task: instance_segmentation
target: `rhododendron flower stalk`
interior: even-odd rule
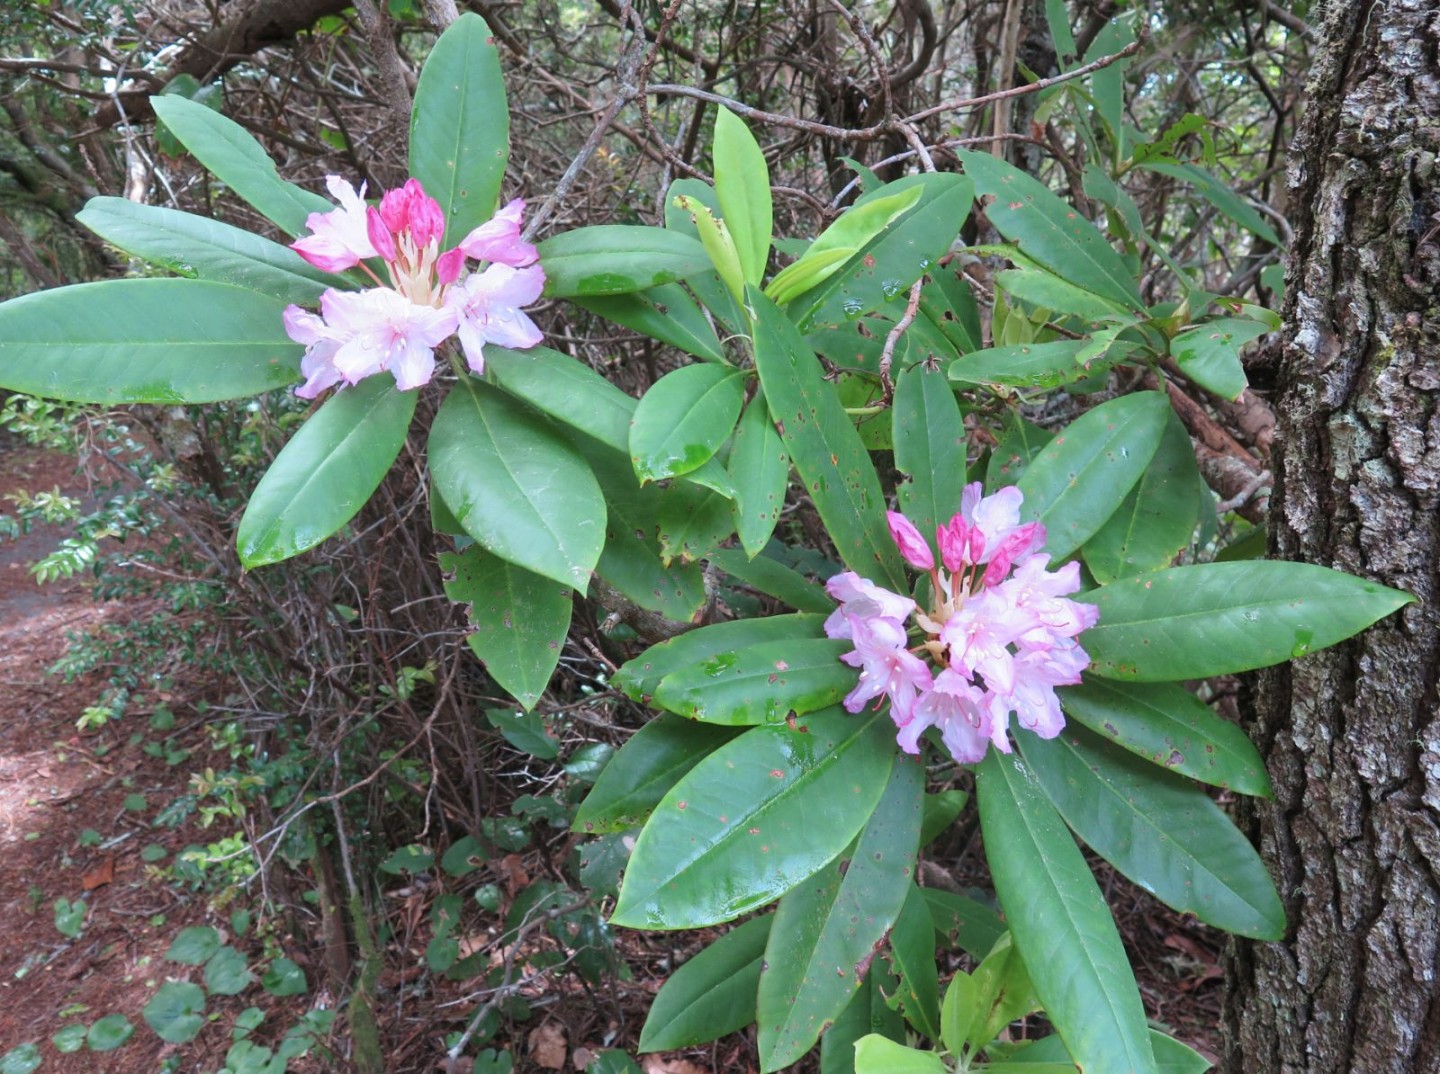
[[[910,598],[889,591],[850,571],[832,577],[825,588],[840,604],[824,625],[828,637],[852,640],[856,648],[841,659],[862,670],[856,686],[845,699],[845,708],[857,713],[872,699],[887,697],[902,749],[917,754],[922,733],[934,726],[951,755],[961,763],[979,762],[990,745],[1008,753],[1010,720],[1046,739],[1057,735],[1065,723],[1054,687],[1078,683],[1090,659],[1075,639],[1099,619],[1096,606],[1066,599],[1080,587],[1078,562],[1048,571],[1049,556],[1038,551],[1047,537],[1040,523],[1020,523],[1021,491],[1010,486],[984,498],[979,482],[965,488],[959,513],[935,531],[940,562],[919,530],[903,514],[887,512],[889,530],[906,564],[929,575],[929,607],[921,608]]]
[[[523,349],[538,345],[542,334],[520,307],[537,301],[546,281],[534,246],[520,237],[523,200],[512,201],[449,250],[440,251],[444,228],[444,213],[415,178],[384,194],[376,207],[364,202],[365,185],[357,192],[346,180],[330,175],[326,185],[340,208],[307,217],[308,234],[291,245],[305,260],[327,272],[342,272],[358,266],[377,286],[362,291],[325,290],[318,315],[293,304],[285,309],[284,322],[288,337],[306,346],[301,368],[306,382],[295,390],[300,397],[313,398],[331,386],[353,384],[378,372],[389,371],[402,391],[427,384],[433,373],[435,348],[457,335],[470,370],[483,373],[485,343]],[[366,263],[376,258],[384,263],[384,279]],[[483,269],[470,262],[489,262]]]

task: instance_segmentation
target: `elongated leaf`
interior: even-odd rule
[[[697,179],[676,179],[667,190],[664,211],[666,229],[690,237],[699,243],[700,237],[694,214],[684,207],[691,202],[697,202],[708,207],[715,215],[721,211],[712,186]],[[707,265],[707,270],[685,277],[685,285],[694,293],[701,303],[729,333],[740,333],[745,330],[747,319],[738,302],[713,267]]]
[[[604,544],[606,509],[598,484],[584,459],[542,423],[496,389],[473,378],[463,378],[444,401],[431,429],[429,458],[435,482],[445,502],[469,534],[496,555],[526,569],[584,592]]]
[[[1137,166],[1177,179],[1191,185],[1217,209],[1232,220],[1250,230],[1275,247],[1283,245],[1278,235],[1257,211],[1228,185],[1213,174],[1196,165],[1176,162],[1146,161]]]
[[[761,552],[773,533],[783,508],[790,470],[790,457],[772,421],[762,393],[758,393],[747,406],[737,425],[728,465],[729,475],[735,489],[733,516],[740,542],[747,555],[753,558]]]
[[[940,1005],[937,968],[935,956],[936,936],[924,891],[912,883],[889,939],[889,959],[899,983],[894,998],[908,1022],[931,1040],[940,1040]]]
[[[1080,597],[1100,607],[1100,622],[1081,637],[1095,675],[1146,682],[1196,679],[1265,667],[1327,647],[1353,635],[1415,599],[1408,594],[1317,565],[1281,562],[1223,562],[1173,568],[1118,581]]]
[[[558,663],[571,620],[572,604],[570,588],[495,556],[477,543],[456,554],[443,553],[440,558],[441,567],[451,578],[444,583],[447,595],[454,601],[468,605],[472,631],[466,638],[472,651],[485,665],[490,675],[528,711],[539,701]]]
[[[1053,741],[1022,735],[1021,748],[1038,783],[1076,834],[1125,875],[1172,907],[1228,931],[1258,939],[1278,939],[1284,932],[1286,917],[1270,876],[1253,848],[1212,800],[1195,785],[1161,770],[1079,728],[1070,727]]]
[[[995,284],[1011,296],[1039,309],[1076,316],[1091,321],[1134,321],[1134,312],[1119,304],[1087,289],[1081,280],[1063,278],[1046,269],[1021,268],[1002,271],[995,275]]]
[[[1021,953],[1043,1007],[1079,1066],[1086,1070],[1155,1074],[1156,1066],[1138,990],[1113,919],[1095,880],[1056,811],[1018,760],[992,749],[977,768],[977,791],[988,862],[1015,943]]]
[[[934,888],[922,888],[934,929],[945,938],[947,943],[955,943],[979,962],[1007,930],[998,912],[992,907],[970,897]]]
[[[1150,1030],[1150,1040],[1155,1056],[1157,1074],[1202,1074],[1211,1068],[1211,1064],[1202,1056],[1184,1044],[1156,1030]],[[1075,1068],[1059,1035],[1052,1035],[1030,1044],[1012,1054],[1004,1065],[1014,1070],[1015,1074],[1041,1074],[1047,1066],[1058,1063],[1065,1064],[1061,1069],[1073,1072]],[[998,1064],[986,1069],[999,1070]]]
[[[93,197],[75,219],[102,238],[130,254],[182,276],[227,283],[301,305],[315,305],[324,289],[339,282],[335,276],[310,265],[292,250],[253,233],[206,217],[113,197]]]
[[[1269,331],[1269,327],[1257,321],[1238,318],[1228,318],[1197,325],[1177,335],[1171,342],[1171,351],[1184,374],[1205,389],[1230,400],[1236,400],[1247,386],[1247,379],[1238,354],[1239,348]]]
[[[957,353],[963,355],[983,348],[984,344],[977,305],[969,284],[957,269],[937,267],[931,270],[931,283],[921,291],[920,311],[951,344]]]
[[[796,571],[763,554],[751,559],[742,552],[732,549],[722,549],[710,553],[708,560],[727,574],[763,593],[782,601],[799,611],[828,613],[834,610],[835,603],[822,588]]]
[[[1018,484],[1025,496],[1021,517],[1042,522],[1048,531],[1046,549],[1057,562],[1086,542],[1111,517],[1145,470],[1154,455],[1171,413],[1167,397],[1160,392],[1142,392],[1112,400],[1082,415],[1050,443],[1029,464]]]
[[[1095,580],[1105,584],[1119,577],[1166,567],[1192,539],[1199,514],[1201,481],[1189,435],[1173,412],[1168,417],[1154,456],[1138,482],[1112,516],[1085,544],[1083,556]]]
[[[1088,676],[1080,685],[1061,688],[1058,694],[1067,713],[1099,735],[1159,766],[1206,783],[1250,795],[1270,797],[1273,789],[1259,753],[1241,728],[1217,716],[1184,687],[1167,683],[1129,683]]]
[[[913,883],[923,798],[924,768],[915,758],[897,757],[887,789],[853,848],[780,899],[759,984],[757,1005],[758,1041],[762,1070],[773,1071],[795,1062],[811,1049],[826,1026],[835,1020],[859,988],[875,950],[897,918]]]
[[[281,561],[317,545],[346,525],[363,507],[383,479],[405,441],[418,393],[399,391],[390,376],[376,376],[335,394],[300,428],[275,459],[252,494],[238,528],[237,543],[242,564],[248,568]]]
[[[629,448],[635,471],[642,484],[691,472],[710,459],[733,432],[743,403],[743,376],[739,371],[716,365],[700,364],[675,369],[656,382],[639,402],[631,422]]]
[[[902,373],[897,383],[892,417],[895,466],[909,478],[897,488],[901,510],[926,537],[934,553],[933,536],[938,525],[948,522],[959,509],[961,496],[966,480],[966,437],[961,410],[943,372],[919,364]]]
[[[674,971],[656,995],[642,1030],[638,1050],[642,1052],[665,1051],[706,1043],[747,1026],[756,1019],[756,992],[765,948],[775,916],[767,913],[732,929]]]
[[[1006,485],[1017,484],[1031,462],[1054,438],[1053,433],[1028,421],[1018,413],[1012,412],[1006,416],[1005,427],[998,444],[992,450],[986,473],[986,490],[992,492]]]
[[[982,152],[959,150],[958,154],[978,193],[995,198],[985,209],[987,218],[1004,237],[1019,244],[1027,256],[1059,276],[1128,310],[1141,313],[1145,312],[1132,272],[1092,224],[1042,184],[1016,167]]]
[[[666,795],[641,833],[625,875],[613,921],[626,927],[660,929],[703,927],[736,917],[776,899],[841,852],[868,819],[888,780],[894,755],[893,726],[887,715],[851,715],[837,709],[807,716],[795,731],[783,725],[755,727],[706,758]],[[826,802],[824,826],[816,826],[813,813],[816,802]]]
[[[924,187],[916,185],[888,195],[880,195],[856,204],[834,221],[805,251],[797,260],[777,274],[765,289],[767,296],[782,306],[831,276],[862,247],[868,244],[896,219],[915,205],[924,193]]]
[[[856,670],[840,661],[841,654],[853,649],[853,641],[828,638],[771,642],[716,655],[696,665],[670,673],[659,682],[652,702],[663,709],[694,719],[721,724],[755,724],[781,722],[792,712],[801,715],[837,704],[855,685]]]
[[[589,367],[573,358],[544,347],[515,351],[487,345],[485,350],[487,375],[509,392],[550,416],[624,454],[628,454],[629,427],[637,401],[611,384]]]
[[[553,297],[614,295],[646,290],[712,269],[709,256],[699,241],[689,235],[671,230],[633,225],[595,225],[557,234],[537,245],[546,277],[546,293]]]
[[[572,298],[576,304],[614,322],[676,347],[688,353],[712,362],[724,362],[724,354],[714,330],[693,298],[678,284],[665,284],[652,289],[625,294]]]
[[[743,121],[722,106],[716,113],[713,150],[716,195],[723,217],[735,244],[745,282],[757,286],[761,283],[768,258],[772,228],[772,203],[767,161],[756,140]]]
[[[0,387],[49,398],[98,403],[190,403],[242,398],[296,382],[302,348],[286,336],[282,321],[284,302],[239,287],[202,280],[150,278],[89,283],[21,296],[0,306]]]
[[[823,379],[819,364],[793,325],[763,294],[753,289],[747,294],[756,319],[755,361],[770,412],[824,524],[846,564],[855,572],[897,589],[904,586],[904,571],[884,519],[885,503],[879,480],[869,455],[831,387]]]
[[[937,1053],[906,1046],[875,1033],[862,1038],[855,1043],[855,1074],[946,1074],[948,1068]]]
[[[1000,384],[1026,388],[1051,388],[1077,381],[1091,374],[1092,368],[1081,364],[1079,359],[1088,341],[1063,339],[1040,343],[1027,343],[972,351],[951,362],[946,369],[950,380],[964,384]]]
[[[905,1025],[898,1012],[890,1008],[885,998],[885,990],[894,991],[894,985],[886,971],[883,960],[875,960],[862,981],[859,989],[821,1038],[820,1074],[855,1074],[855,1045],[858,1040],[873,1033],[897,1042],[905,1039]]]
[[[572,824],[572,830],[600,834],[624,831],[641,823],[681,777],[712,752],[735,737],[737,729],[699,723],[669,714],[661,714],[634,734],[611,758],[581,805]]]
[[[662,560],[668,566],[674,561],[689,563],[708,556],[733,534],[732,502],[727,496],[709,489],[682,486],[669,490],[658,517]]]
[[[203,104],[175,95],[159,95],[149,99],[154,111],[170,131],[208,171],[264,216],[290,235],[299,236],[306,231],[306,219],[311,212],[327,213],[337,207],[321,196],[282,180],[274,163],[255,139],[239,124]]]
[[[781,639],[811,639],[819,637],[825,616],[813,614],[796,614],[716,623],[673,638],[652,647],[640,656],[624,664],[612,679],[612,685],[636,701],[648,700],[664,677],[721,654]]]
[[[498,55],[490,29],[480,16],[467,11],[440,35],[423,67],[415,92],[410,125],[409,164],[411,173],[440,205],[447,221],[442,249],[458,244],[472,229],[491,218],[496,208],[508,157],[509,114]]]

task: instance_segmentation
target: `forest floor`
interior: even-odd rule
[[[189,925],[211,925],[260,965],[259,941],[236,936],[229,926],[234,906],[216,908],[205,891],[179,883],[164,870],[192,845],[205,845],[217,836],[200,828],[193,814],[176,826],[156,821],[183,792],[213,746],[201,711],[215,684],[177,680],[169,694],[157,695],[161,707],[81,732],[76,721],[108,682],[103,667],[71,681],[48,671],[66,651],[67,637],[137,613],[136,608],[95,600],[82,576],[38,586],[27,568],[64,538],[63,529],[41,526],[18,540],[0,542],[0,1070],[40,1074],[206,1074],[224,1067],[233,1025],[246,1008],[259,1007],[269,1027],[255,1038],[271,1045],[309,1009],[335,1001],[323,991],[278,999],[253,985],[235,996],[209,994],[203,1014],[208,1024],[190,1043],[168,1044],[150,1031],[141,1013],[168,979],[203,982],[201,968],[165,960],[178,933]],[[1220,934],[1162,908],[1118,877],[1108,874],[1113,904],[1152,1019],[1213,1059],[1218,1042]],[[604,1001],[612,1013],[618,998],[627,1009],[626,1027],[600,1041],[580,1040],[580,1026],[596,1027],[597,1009],[584,1012],[587,997],[575,993],[552,1009],[552,1018],[524,1027],[510,1040],[518,1071],[582,1070],[593,1046],[631,1047],[665,961],[651,937],[625,935],[635,981]],[[0,514],[9,492],[60,488],[71,495],[85,494],[72,458],[0,442]],[[753,1070],[753,1051],[733,1039],[689,1056],[647,1057],[646,1074],[707,1074],[709,1070]],[[78,1044],[80,1029],[69,1030],[75,1047],[67,1052],[54,1040],[66,1027],[88,1027],[117,1015],[134,1028],[119,1048],[102,1052]],[[274,958],[277,949],[304,968],[317,967],[317,937],[271,937],[265,957]],[[344,1061],[315,1055],[290,1063],[290,1071],[346,1071]],[[412,1007],[382,1036],[409,1035],[427,1019]],[[404,1070],[448,1070],[436,1049],[423,1067],[404,1063]]]

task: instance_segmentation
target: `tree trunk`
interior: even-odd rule
[[[1285,299],[1285,333],[1270,540],[1275,556],[1333,566],[1407,590],[1419,600],[1354,641],[1257,677],[1253,734],[1268,763],[1277,796],[1252,816],[1262,851],[1274,869],[1291,927],[1284,943],[1234,945],[1225,1008],[1228,1071],[1273,1074],[1349,1072],[1440,1073],[1440,733],[1437,571],[1440,567],[1440,13],[1440,0],[1329,0],[1320,17],[1320,44],[1310,84],[1310,107],[1293,147],[1289,187],[1297,218]]]

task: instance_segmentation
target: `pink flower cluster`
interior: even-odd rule
[[[523,200],[512,201],[453,248],[440,252],[445,215],[415,178],[384,194],[377,207],[364,202],[364,183],[358,192],[346,180],[330,175],[326,185],[340,207],[328,213],[311,213],[306,222],[310,233],[291,245],[305,260],[327,272],[341,272],[358,265],[378,286],[362,291],[325,290],[319,315],[292,304],[283,313],[287,335],[307,347],[300,368],[306,379],[295,394],[308,399],[339,383],[352,384],[387,369],[403,391],[427,384],[433,373],[435,347],[457,335],[471,371],[483,372],[485,343],[524,349],[540,343],[542,334],[520,307],[539,299],[545,280],[535,247],[519,237]],[[377,276],[365,262],[377,258],[384,263],[389,282]],[[469,260],[490,263],[482,270],[469,268]]]
[[[1010,716],[1045,739],[1058,735],[1065,721],[1053,688],[1077,682],[1090,660],[1075,638],[1098,620],[1097,607],[1065,598],[1079,588],[1079,565],[1073,561],[1054,571],[1046,570],[1050,557],[1037,551],[1046,541],[1042,525],[1018,521],[1023,494],[1012,486],[983,498],[979,482],[965,488],[960,512],[935,532],[941,563],[937,564],[930,545],[909,520],[897,512],[887,512],[890,532],[906,562],[930,577],[930,607],[922,612],[914,600],[885,589],[851,571],[831,577],[825,588],[841,604],[824,625],[828,637],[852,640],[856,648],[841,659],[860,670],[859,682],[844,701],[848,711],[859,712],[872,698],[888,697],[901,748],[917,754],[921,733],[936,726],[946,747],[958,763],[979,762],[990,744],[1007,753]],[[906,621],[913,615],[922,637],[913,645]]]

